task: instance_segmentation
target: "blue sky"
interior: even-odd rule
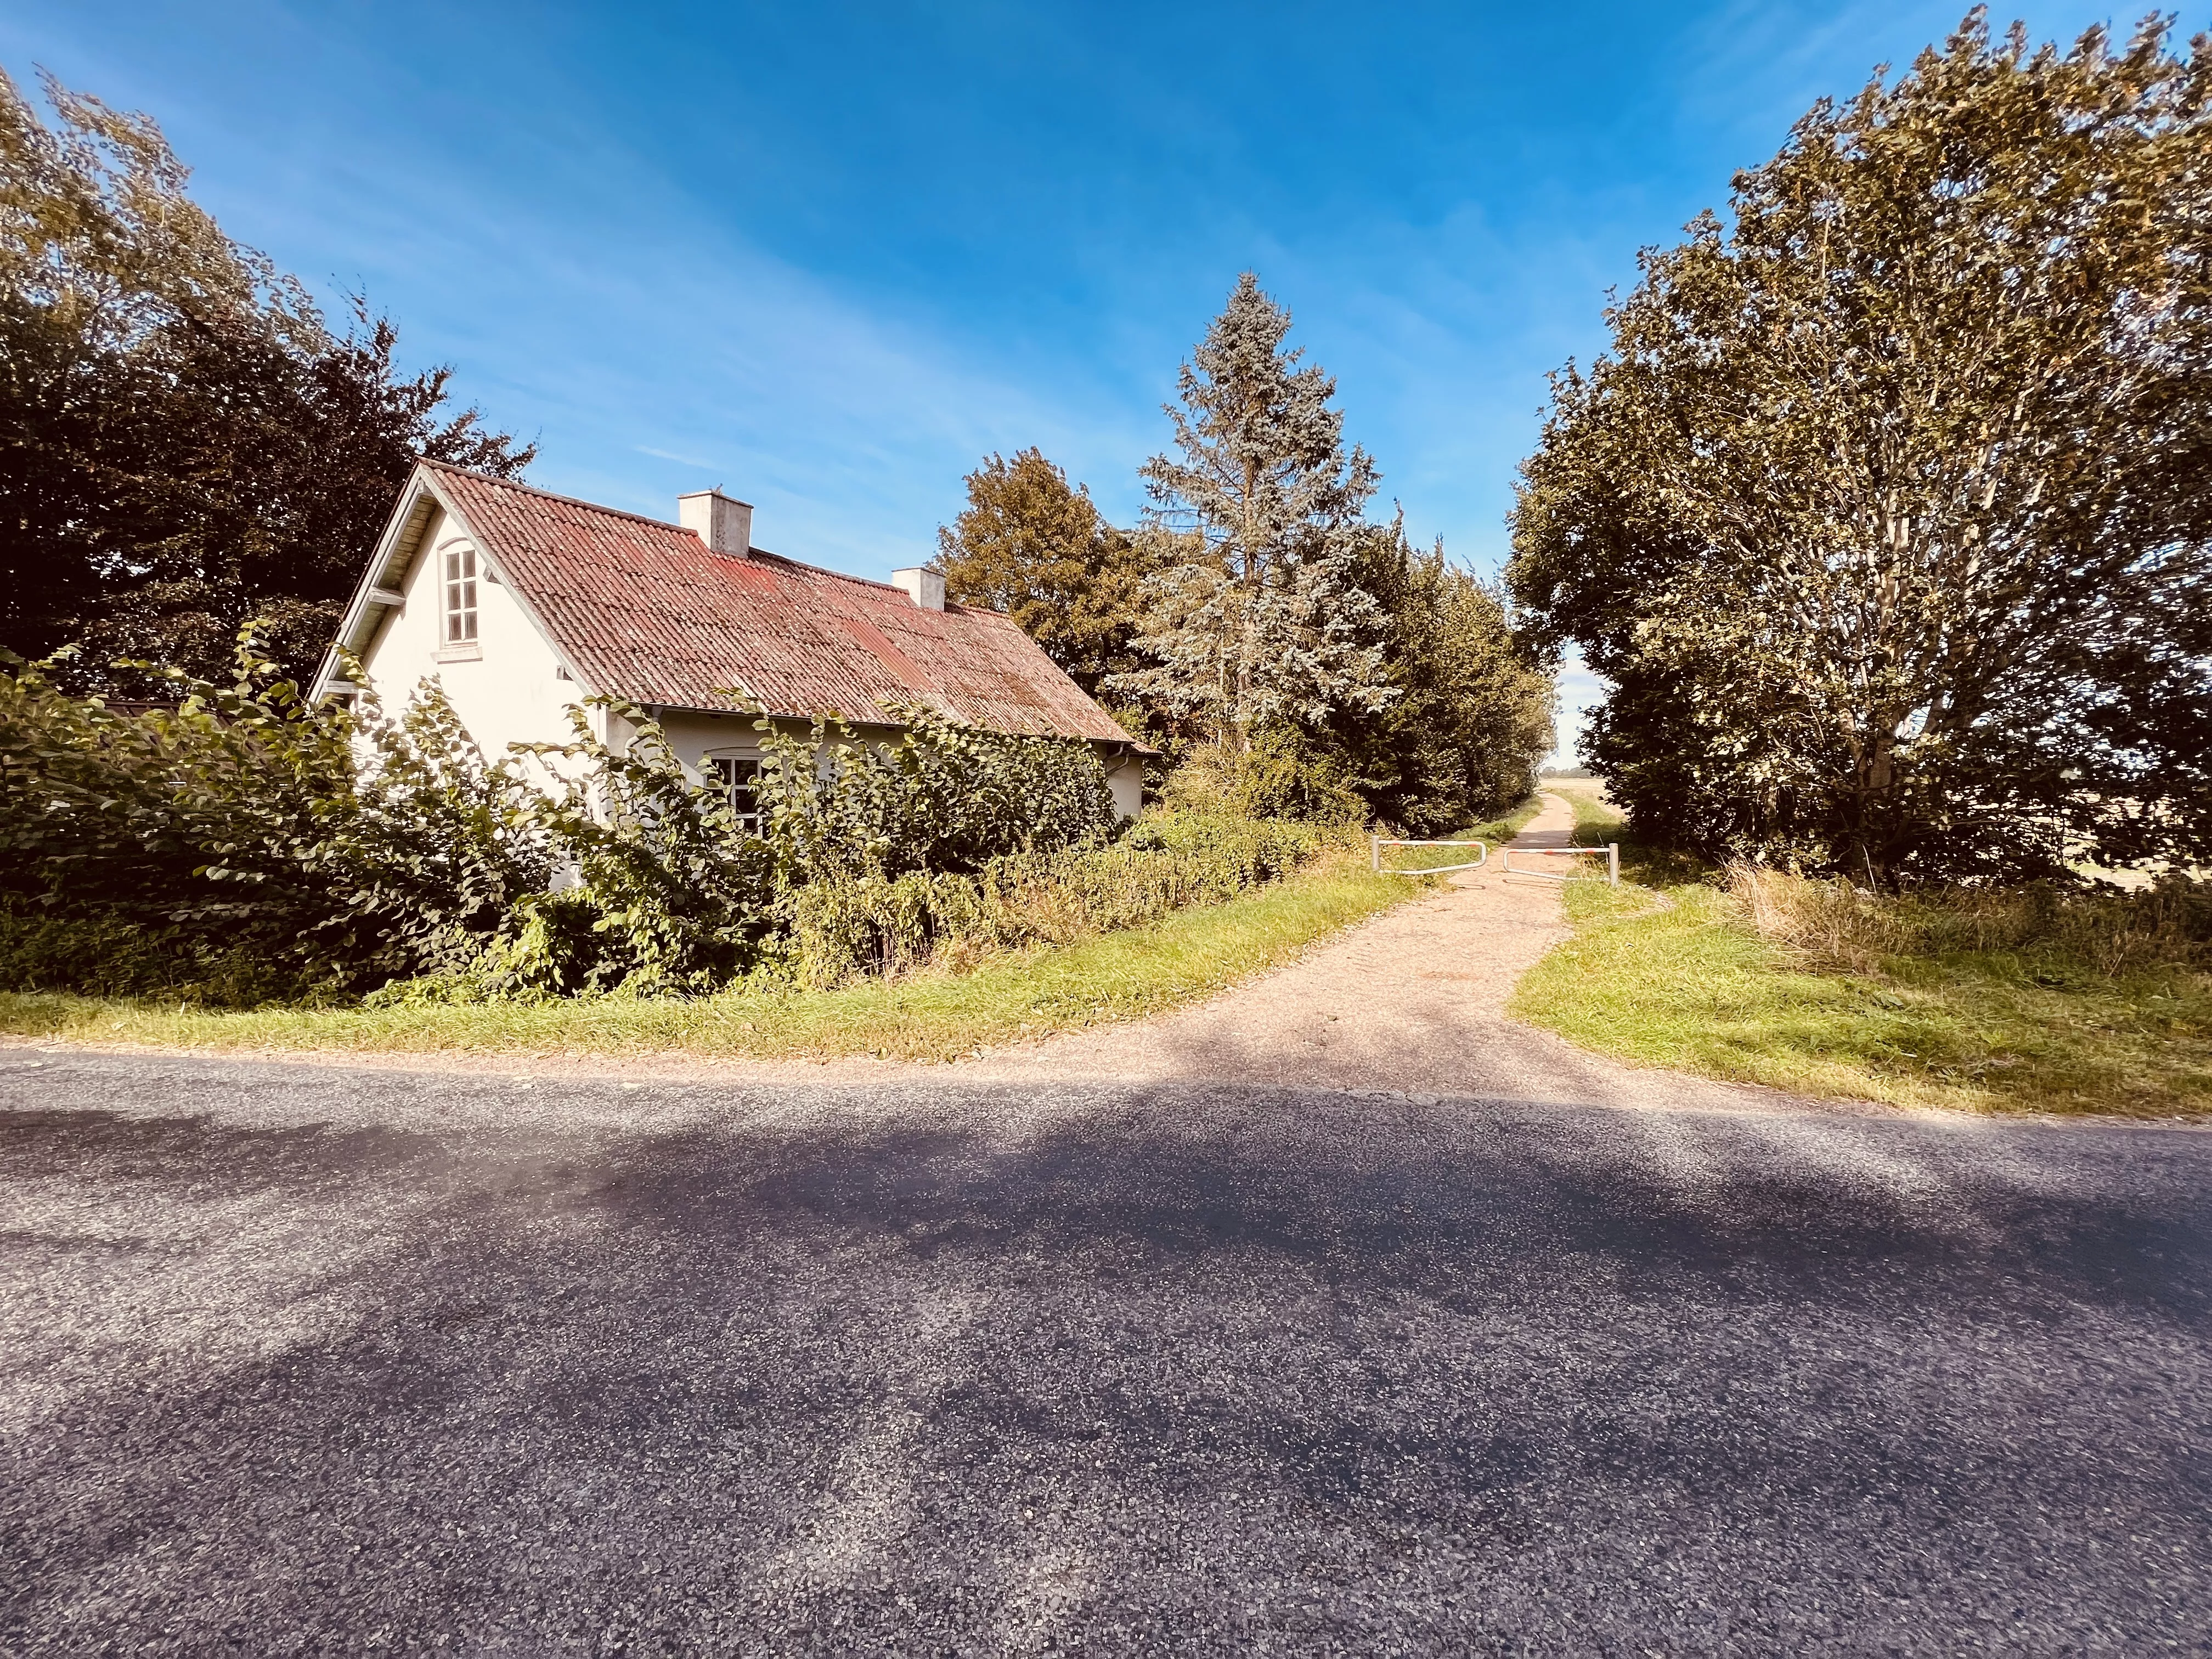
[[[1349,433],[1374,453],[1413,532],[1489,571],[1504,557],[1515,465],[1534,441],[1547,369],[1600,349],[1604,290],[1633,282],[1634,252],[1725,198],[1730,172],[1772,154],[1797,113],[1947,33],[1961,3],[1479,5],[306,5],[18,0],[0,15],[0,65],[27,84],[36,69],[161,121],[222,223],[325,292],[356,289],[396,319],[409,365],[451,362],[461,396],[544,446],[533,483],[664,517],[678,491],[716,484],[756,502],[761,545],[876,576],[927,556],[981,455],[1037,443],[1124,520],[1141,505],[1135,468],[1164,443],[1176,368],[1242,270],[1252,269],[1297,318],[1293,338],[1337,376]],[[2063,40],[2112,14],[2089,5],[2033,3],[1996,10]],[[1563,687],[1571,713],[1594,690],[1577,672]]]

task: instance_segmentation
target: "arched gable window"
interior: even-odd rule
[[[475,642],[478,637],[477,578],[477,554],[472,545],[465,542],[451,545],[443,550],[445,644]]]

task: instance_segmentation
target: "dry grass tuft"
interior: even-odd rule
[[[1626,835],[1623,886],[1572,882],[1564,896],[1577,932],[1527,975],[1515,992],[1513,1012],[1588,1048],[1629,1060],[1815,1095],[1979,1110],[2198,1117],[2212,1112],[2212,884],[2173,877],[2148,890],[1940,890],[1889,896],[1741,864],[1721,872],[1635,846]],[[1581,841],[1611,839],[1623,827],[1601,802],[1574,793]]]
[[[1726,872],[1728,890],[1743,906],[1755,930],[1804,966],[1818,970],[1872,974],[1895,959],[2008,956],[2044,972],[2091,971],[2107,979],[2158,968],[2212,969],[2212,887],[2176,878],[2142,890],[2067,891],[2043,885],[1995,890],[1940,890],[1889,896],[1868,892],[1843,879],[1816,880],[1738,862]]]
[[[1905,941],[1893,914],[1873,897],[1843,880],[1816,881],[1738,861],[1727,869],[1727,890],[1743,906],[1753,928],[1800,964],[1814,969],[1866,974],[1878,971],[1882,957],[1898,953]]]

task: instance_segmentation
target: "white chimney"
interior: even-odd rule
[[[915,606],[927,610],[943,611],[945,600],[945,579],[941,574],[925,567],[896,569],[891,575],[892,585],[904,591]]]
[[[696,534],[712,552],[742,558],[750,555],[752,505],[730,498],[716,489],[684,494],[678,497],[678,524]]]

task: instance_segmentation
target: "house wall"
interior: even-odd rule
[[[478,636],[473,650],[444,645],[443,557],[449,550],[471,543],[459,524],[440,510],[426,528],[410,566],[395,586],[406,602],[386,617],[362,653],[363,673],[389,715],[398,717],[420,684],[436,678],[465,728],[489,760],[505,758],[515,743],[566,743],[574,736],[568,715],[590,689],[564,676],[562,659],[478,547]],[[678,758],[696,779],[708,757],[759,755],[763,734],[754,730],[755,716],[660,709],[656,715]],[[1141,804],[1142,761],[1103,756],[1116,808],[1123,817],[1134,817]],[[631,734],[627,723],[593,711],[593,729],[611,748],[624,748]],[[854,732],[863,741],[895,741],[898,728],[869,726]],[[806,735],[804,724],[778,722],[795,737]]]
[[[1119,816],[1124,819],[1134,817],[1141,809],[1145,766],[1140,757],[1126,754],[1118,763],[1109,758],[1107,780]]]
[[[764,735],[752,729],[758,716],[750,714],[722,715],[674,710],[660,710],[656,716],[678,760],[696,776],[708,755],[758,756]]]
[[[505,758],[513,743],[568,741],[573,735],[566,713],[586,695],[586,689],[562,676],[559,656],[478,549],[478,637],[474,652],[443,646],[442,558],[447,550],[467,540],[456,523],[441,511],[427,529],[410,567],[397,586],[406,603],[388,616],[362,655],[364,673],[389,715],[397,717],[422,682],[436,678],[462,722],[488,759]]]
[[[663,709],[657,716],[678,760],[696,776],[708,756],[758,756],[763,735],[753,729],[757,715],[721,715]],[[1107,780],[1118,814],[1124,818],[1134,817],[1141,808],[1144,771],[1142,758],[1127,755],[1117,761],[1110,756],[1101,755],[1108,766]],[[867,726],[855,731],[855,738],[878,744],[897,740],[899,728]],[[778,721],[786,734],[805,738],[808,727],[797,722]]]

